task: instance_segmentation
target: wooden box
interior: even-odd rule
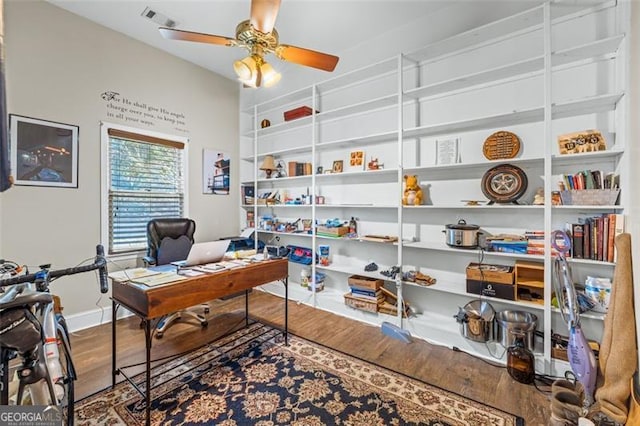
[[[325,234],[337,236],[341,236],[346,234],[349,232],[349,228],[347,226],[333,227],[318,226],[317,228],[317,232]]]
[[[312,115],[312,110],[310,107],[306,106],[302,106],[297,108],[287,111],[284,112],[284,120],[286,121],[290,121],[299,118]],[[317,110],[316,113],[318,112]]]
[[[514,268],[511,266],[486,264],[470,263],[466,269],[466,276],[467,280],[472,280],[491,283],[512,285],[514,282]]]
[[[383,280],[381,279],[372,278],[358,275],[353,275],[348,278],[348,284],[362,288],[372,289],[373,290],[377,290],[381,288],[383,284]]]
[[[500,284],[476,280],[466,279],[466,288],[468,293],[481,295],[489,297],[499,298],[509,300],[516,300],[515,287],[511,284]]]
[[[544,300],[544,264],[540,262],[534,262],[517,260],[515,264],[514,276],[515,280],[517,300],[543,304]]]
[[[353,308],[373,313],[377,313],[378,309],[378,305],[377,301],[371,301],[355,297],[350,294],[352,293],[345,293],[344,296],[345,304]]]

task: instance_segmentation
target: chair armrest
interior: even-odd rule
[[[156,260],[152,257],[148,256],[144,256],[142,259],[146,267],[147,266],[153,266],[156,264]]]

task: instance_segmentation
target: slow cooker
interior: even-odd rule
[[[446,235],[446,244],[452,247],[461,248],[476,248],[478,245],[478,240],[479,226],[477,225],[467,224],[465,220],[460,219],[457,224],[446,224],[444,232]]]

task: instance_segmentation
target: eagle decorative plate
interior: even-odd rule
[[[482,179],[482,190],[485,196],[490,200],[489,204],[498,203],[513,203],[517,204],[517,200],[526,192],[528,183],[527,176],[523,170],[515,166],[508,164],[502,164],[489,169],[484,175]]]

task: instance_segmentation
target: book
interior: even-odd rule
[[[587,259],[591,259],[591,219],[588,217],[583,225],[584,238],[583,239],[583,258]]]
[[[619,235],[625,232],[625,216],[622,214],[615,214],[615,219],[614,240],[614,262],[617,261],[617,253],[615,250],[615,238]]]
[[[571,225],[572,229],[571,233],[572,235],[572,257],[575,258],[582,259],[584,255],[583,251],[584,229],[583,224],[576,223]]]
[[[608,235],[607,243],[608,249],[606,262],[614,262],[614,242],[616,223],[616,214],[609,214],[609,220]]]
[[[609,235],[609,214],[604,214],[602,218],[603,223],[602,230],[602,258],[601,260],[606,262],[608,258],[608,251],[609,243],[608,245]]]

